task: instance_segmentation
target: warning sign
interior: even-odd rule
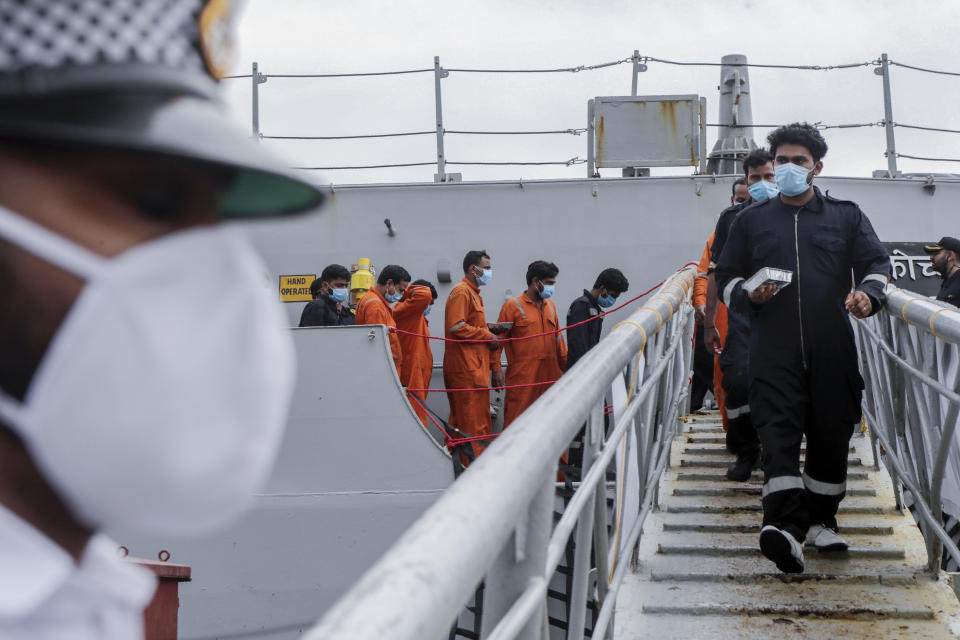
[[[310,301],[312,298],[310,291],[310,286],[316,277],[314,274],[305,274],[301,275],[283,275],[279,276],[279,291],[282,302],[289,302]]]

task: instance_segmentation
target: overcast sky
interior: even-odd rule
[[[248,0],[240,21],[235,73],[248,73],[254,60],[265,74],[368,72],[432,67],[435,54],[449,68],[544,68],[586,65],[628,58],[636,48],[643,55],[675,60],[718,62],[725,53],[742,53],[753,63],[820,65],[872,61],[885,51],[891,59],[911,65],[960,72],[960,1],[934,0],[916,4],[890,0],[781,2],[748,0],[607,0],[600,2],[561,0],[406,1]],[[433,73],[385,77],[337,79],[271,79],[260,87],[260,122],[263,135],[350,135],[434,130]],[[546,130],[585,127],[587,99],[597,96],[630,94],[631,65],[627,64],[576,74],[456,74],[442,80],[445,128],[449,130]],[[803,120],[833,124],[877,122],[884,118],[881,80],[869,66],[850,70],[816,71],[750,69],[754,122],[764,124]],[[264,145],[297,167],[436,161],[435,136],[339,141],[263,141]],[[935,75],[895,67],[891,68],[894,121],[960,130],[960,77]],[[450,161],[554,161],[586,156],[586,136],[445,136],[446,154]],[[830,150],[824,162],[826,175],[869,176],[874,169],[886,168],[884,130],[880,127],[825,131]],[[674,67],[652,62],[639,79],[639,95],[694,93],[707,97],[709,122],[717,122],[719,68]],[[901,154],[960,159],[960,135],[896,129],[896,145]],[[310,172],[314,180],[325,183],[432,181],[435,166],[390,169]],[[585,177],[585,165],[570,167],[449,167],[468,180]],[[225,93],[239,124],[250,130],[250,79],[225,80]],[[960,163],[934,163],[900,159],[900,169],[909,172],[960,172]],[[654,175],[689,174],[691,169],[653,170]],[[756,130],[756,141],[761,144],[768,130]],[[710,130],[707,149],[714,145],[716,130]],[[619,176],[619,169],[609,169],[603,176]]]

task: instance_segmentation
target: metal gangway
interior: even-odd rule
[[[854,321],[864,379],[864,428],[851,440],[849,489],[837,519],[852,548],[846,553],[821,554],[807,548],[805,574],[783,575],[756,550],[760,518],[760,473],[746,483],[728,483],[722,473],[729,462],[718,415],[689,415],[686,398],[692,355],[693,311],[689,301],[696,270],[688,267],[669,278],[653,297],[622,322],[511,426],[340,600],[306,636],[311,639],[550,638],[854,638],[960,638],[960,610],[951,575],[940,569],[943,557],[960,563],[960,551],[944,527],[945,511],[960,518],[960,458],[956,430],[960,405],[960,312],[890,286],[885,310],[864,321]],[[582,475],[562,501],[558,499],[557,462],[584,425]]]

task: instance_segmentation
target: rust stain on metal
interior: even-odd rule
[[[676,103],[672,101],[664,101],[659,103],[666,130],[675,137],[677,136],[678,132],[677,128],[676,109]]]
[[[597,128],[597,146],[596,159],[595,161],[597,167],[602,166],[604,137],[604,118],[601,114]]]

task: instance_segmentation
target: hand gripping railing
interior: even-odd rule
[[[855,322],[861,365],[865,383],[863,406],[878,469],[881,453],[884,464],[894,481],[898,509],[903,507],[901,491],[908,490],[927,546],[928,566],[932,572],[939,571],[943,550],[960,564],[960,551],[943,526],[944,488],[956,516],[960,500],[960,444],[956,432],[960,407],[960,315],[957,309],[890,285],[884,311],[864,321]]]
[[[321,620],[306,636],[314,640],[376,638],[420,640],[445,637],[480,581],[486,579],[482,612],[482,637],[540,639],[548,635],[547,588],[572,533],[575,543],[567,638],[583,639],[589,598],[600,609],[592,629],[592,638],[610,637],[616,596],[646,515],[653,504],[687,392],[692,350],[693,318],[689,300],[696,269],[688,266],[671,277],[646,304],[621,323],[529,408],[524,412]],[[636,430],[639,503],[637,515],[614,524],[614,553],[609,553],[606,471],[617,452],[624,456],[630,428]],[[553,517],[558,460],[586,421],[582,479],[555,528]],[[627,379],[628,404],[606,435],[604,431],[604,400],[612,385]],[[592,571],[597,585],[589,584]]]

